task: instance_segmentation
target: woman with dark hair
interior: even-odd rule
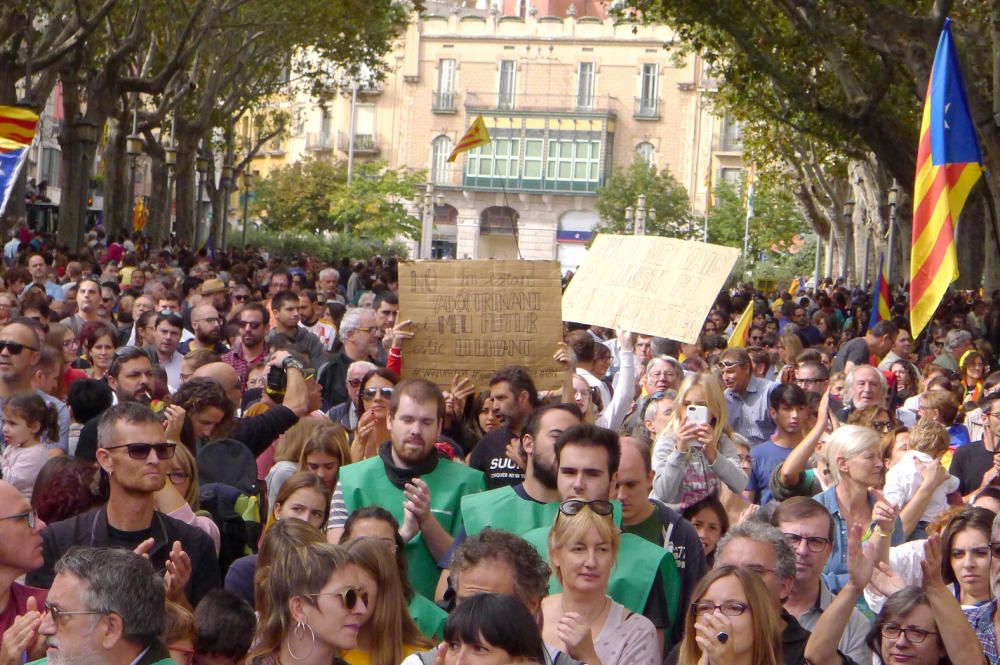
[[[478,594],[465,599],[451,614],[444,628],[444,643],[440,648],[445,649],[444,665],[455,665],[473,662],[470,656],[475,655],[475,665],[495,665],[522,664],[543,665],[546,661],[546,649],[535,621],[523,603],[515,597],[503,594]]]
[[[492,409],[492,398],[489,390],[485,390],[477,394],[474,400],[466,407],[465,421],[467,427],[480,438],[500,427],[500,423],[495,416]]]
[[[422,634],[439,640],[443,634],[443,626],[449,614],[422,595],[414,592],[408,577],[408,564],[404,553],[405,543],[401,535],[398,522],[389,511],[379,506],[372,505],[359,508],[352,512],[345,523],[340,543],[346,543],[358,538],[366,538],[378,540],[393,553],[402,584],[402,590],[408,604],[408,611]]]
[[[991,600],[992,596],[990,584],[991,558],[991,534],[995,513],[987,509],[970,506],[964,508],[953,516],[941,536],[942,548],[942,564],[941,575],[945,583],[952,585],[955,596],[965,609],[981,605]]]
[[[888,665],[947,665],[985,662],[983,648],[972,626],[955,597],[942,578],[941,538],[932,534],[924,544],[924,559],[921,563],[923,587],[906,587],[890,596],[879,613],[868,635],[867,644],[880,661]],[[842,658],[836,648],[854,607],[864,588],[868,585],[877,562],[884,554],[887,539],[881,536],[870,539],[862,546],[863,527],[855,525],[850,528],[848,551],[851,564],[847,581],[831,603],[823,612],[806,646],[805,659],[813,665],[840,665]]]
[[[376,368],[368,372],[363,378],[359,389],[357,401],[358,424],[351,446],[352,460],[356,462],[375,456],[379,446],[390,438],[387,421],[389,403],[399,379],[397,374],[385,368]]]
[[[110,365],[116,347],[117,333],[113,327],[101,320],[86,322],[81,328],[78,336],[83,353],[89,364],[87,371],[89,378],[102,379],[105,375]]]
[[[725,507],[715,495],[709,495],[685,509],[682,514],[693,526],[703,547],[709,567],[714,566],[714,556],[717,543],[728,532],[730,525],[729,515]]]
[[[168,418],[166,433],[167,440],[185,444],[196,456],[201,445],[210,441],[224,438],[234,420],[234,408],[225,391],[216,380],[205,377],[196,377],[188,380],[170,398],[171,405],[182,408],[184,417]]]
[[[98,472],[97,466],[80,458],[68,456],[60,456],[48,460],[39,472],[35,480],[31,501],[33,509],[37,512],[38,518],[48,524],[68,519],[102,505],[108,500],[109,488],[106,478]]]

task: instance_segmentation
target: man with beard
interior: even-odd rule
[[[121,347],[113,355],[107,374],[107,382],[113,393],[115,403],[135,402],[147,406],[151,403],[151,390],[153,383],[153,368],[149,357],[145,351],[136,347]],[[74,456],[96,463],[97,433],[100,416],[96,416],[88,421],[81,430],[76,450]]]
[[[402,526],[410,581],[416,591],[432,599],[440,572],[437,562],[450,548],[462,525],[460,508],[462,496],[483,491],[483,474],[459,463],[450,461],[438,453],[435,444],[440,438],[445,412],[445,399],[437,386],[424,379],[408,379],[397,385],[390,402],[387,420],[391,439],[379,446],[378,456],[342,468],[335,495],[343,496],[342,506],[335,500],[331,513],[328,540],[338,542],[349,513],[362,506],[379,505],[391,512]]]
[[[389,349],[392,343],[392,332],[396,324],[399,310],[398,296],[390,291],[385,291],[376,296],[372,304],[376,315],[376,325],[379,331],[377,335],[380,341],[377,347],[376,360],[384,366],[387,362]]]
[[[250,366],[263,362],[267,354],[265,339],[269,325],[269,314],[265,306],[256,302],[247,302],[241,309],[236,320],[241,332],[240,343],[231,352],[221,355],[221,361],[233,367],[237,373],[241,392],[246,391],[247,377]]]
[[[222,332],[222,325],[223,321],[217,309],[212,304],[200,304],[191,309],[191,323],[195,338],[181,343],[178,348],[180,353],[184,355],[191,351],[198,350],[208,350],[218,355],[229,353],[228,347],[220,341]]]
[[[376,319],[374,311],[369,308],[356,307],[347,311],[341,322],[338,334],[343,346],[318,372],[317,379],[323,388],[323,398],[328,405],[337,406],[349,398],[345,383],[349,367],[355,361],[372,361],[377,341],[375,337]]]
[[[522,483],[526,474],[508,455],[508,446],[519,441],[523,425],[540,403],[532,378],[524,367],[513,365],[499,370],[490,380],[490,392],[493,403],[494,416],[502,423],[501,427],[489,433],[481,439],[474,449],[469,460],[469,466],[485,473],[487,490]]]
[[[323,350],[327,353],[332,352],[333,347],[336,336],[336,329],[331,322],[321,319],[321,315],[327,310],[326,303],[321,301],[316,291],[312,290],[303,290],[299,295],[301,324],[311,333],[317,336],[322,344]]]
[[[50,440],[43,435],[42,442],[49,448],[59,448],[64,452],[68,450],[70,419],[66,404],[54,397],[33,387],[32,380],[40,361],[41,337],[34,321],[27,319],[17,319],[0,329],[0,409],[7,399],[18,394],[34,392],[48,404],[54,406],[58,412],[59,436],[57,440]],[[0,415],[0,428],[4,421]],[[0,430],[0,442],[2,442],[2,428]]]

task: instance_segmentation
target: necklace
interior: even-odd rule
[[[596,621],[610,608],[611,598],[605,595],[604,600],[595,614],[585,617],[588,626],[593,626]],[[566,612],[565,601],[565,595],[560,600],[562,613],[564,616]]]

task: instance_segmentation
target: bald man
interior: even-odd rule
[[[209,350],[220,356],[229,352],[229,348],[221,341],[223,320],[218,311],[209,301],[205,304],[199,304],[191,309],[190,318],[192,329],[194,333],[194,338],[180,344],[179,351],[185,355],[190,351],[199,350]]]
[[[308,391],[302,371],[293,367],[285,368],[286,380],[286,390],[283,402],[256,416],[236,419],[229,437],[242,442],[258,457],[271,443],[308,413]],[[215,362],[203,366],[194,372],[192,376],[211,378],[221,385],[235,408],[239,409],[241,402],[238,377],[234,368],[223,362]],[[283,362],[289,355],[287,351],[278,351],[273,353],[268,363],[269,367],[281,367]]]

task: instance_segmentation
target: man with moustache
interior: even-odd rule
[[[221,356],[221,361],[236,369],[241,392],[246,390],[247,378],[250,366],[263,362],[267,355],[265,340],[269,328],[270,316],[266,307],[260,303],[250,302],[242,306],[236,321],[241,333],[240,342],[232,351]]]
[[[445,555],[462,526],[461,501],[464,495],[483,491],[483,477],[480,472],[442,457],[434,445],[440,438],[445,412],[444,396],[436,385],[424,379],[408,379],[397,385],[390,401],[388,416],[390,440],[381,444],[377,456],[342,468],[335,495],[343,496],[342,506],[335,500],[331,513],[328,540],[338,543],[348,516],[356,508],[369,505],[379,505],[391,512],[403,527],[410,581],[416,591],[432,599],[440,573],[437,561]]]
[[[485,473],[486,487],[491,490],[504,486],[516,485],[524,481],[525,473],[507,454],[508,446],[520,439],[524,424],[540,403],[535,385],[526,368],[516,365],[511,365],[498,371],[490,380],[490,392],[493,403],[493,413],[502,425],[482,438],[473,450],[468,465]]]

